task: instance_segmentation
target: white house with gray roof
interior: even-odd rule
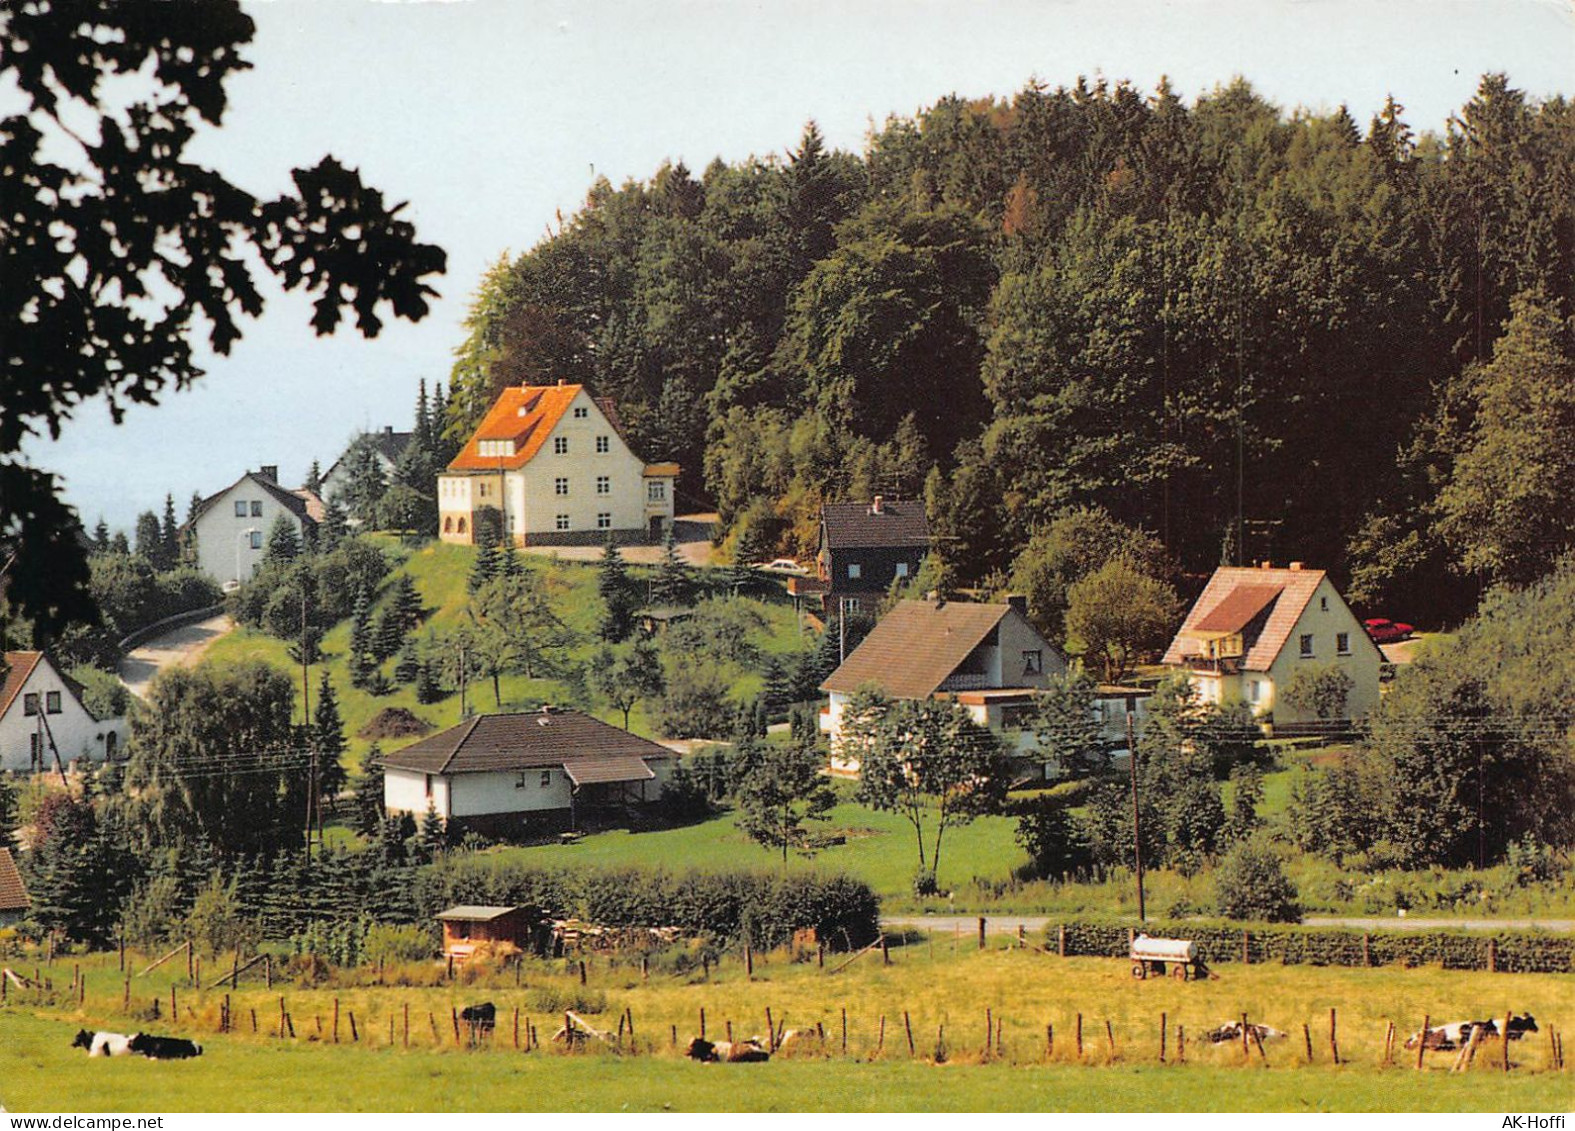
[[[201,501],[190,526],[195,530],[198,568],[228,588],[250,578],[262,562],[268,534],[281,514],[287,518],[303,541],[312,534],[323,515],[322,500],[307,489],[291,490],[279,485],[277,465],[263,465],[257,472],[249,471],[231,485]]]

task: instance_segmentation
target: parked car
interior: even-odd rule
[[[1409,638],[1414,633],[1414,627],[1409,624],[1396,622],[1383,618],[1370,618],[1363,621],[1363,626],[1372,640],[1378,644],[1395,643]]]
[[[764,571],[800,575],[808,574],[809,570],[791,559],[779,558],[769,562],[760,564],[755,567]]]

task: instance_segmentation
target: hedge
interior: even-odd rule
[[[1241,960],[1245,933],[1248,963],[1275,963],[1354,967],[1396,965],[1409,967],[1438,964],[1446,969],[1486,970],[1493,950],[1493,968],[1500,972],[1575,973],[1575,938],[1520,931],[1494,933],[1441,930],[1375,930],[1366,932],[1345,928],[1317,928],[1292,925],[1247,925],[1210,921],[1150,921],[1141,925],[1130,920],[1086,920],[1064,924],[1066,954],[1128,958],[1130,930],[1157,936],[1187,939],[1195,943],[1200,957],[1210,966]],[[1047,928],[1047,949],[1057,952],[1063,925],[1051,923]]]
[[[423,919],[455,904],[536,904],[557,916],[576,917],[606,927],[667,926],[764,948],[787,944],[798,930],[813,929],[827,946],[836,949],[864,946],[879,935],[879,900],[866,883],[845,876],[808,873],[782,875],[748,872],[670,872],[661,868],[635,866],[600,869],[542,869],[520,864],[500,864],[482,859],[461,859],[424,868],[415,882],[414,902]]]

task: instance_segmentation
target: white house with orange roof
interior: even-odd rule
[[[1286,567],[1222,567],[1215,572],[1165,653],[1163,664],[1186,671],[1205,702],[1245,701],[1259,716],[1270,717],[1277,728],[1317,723],[1316,717],[1293,708],[1278,695],[1298,671],[1317,665],[1334,665],[1352,679],[1346,709],[1351,721],[1368,715],[1378,704],[1382,655],[1323,570],[1308,569],[1296,561]]]
[[[521,386],[505,389],[457,456],[438,477],[439,528],[441,541],[472,544],[477,512],[489,507],[501,513],[507,537],[516,545],[576,545],[657,540],[674,516],[674,482],[680,469],[676,463],[646,464],[633,453],[621,432],[612,401],[595,399],[583,385],[560,383],[554,386]]]
[[[0,770],[21,772],[61,770],[76,761],[100,762],[123,755],[125,720],[121,718],[98,719],[82,704],[82,686],[62,673],[46,653],[35,651],[5,652],[0,677]]]

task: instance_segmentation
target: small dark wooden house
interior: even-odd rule
[[[439,913],[434,917],[443,924],[443,956],[462,962],[469,958],[479,944],[509,944],[523,951],[535,950],[539,945],[538,932],[545,920],[540,908],[530,906],[458,905]]]
[[[822,510],[820,545],[818,556],[819,579],[824,585],[824,610],[827,618],[844,614],[874,614],[893,581],[915,577],[930,546],[930,533],[922,501],[889,500],[877,495],[868,503],[827,503]]]

